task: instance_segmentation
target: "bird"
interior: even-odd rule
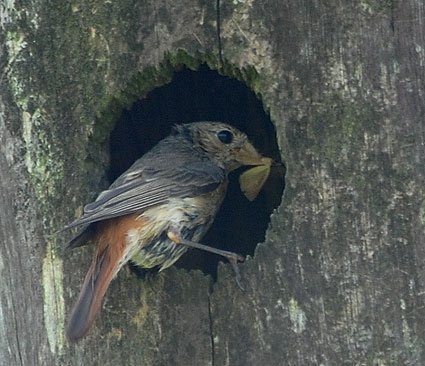
[[[100,311],[102,300],[111,281],[123,266],[130,260],[136,265],[146,269],[156,268],[161,271],[171,266],[191,247],[211,252],[226,257],[233,266],[238,280],[239,274],[237,263],[245,259],[241,255],[198,243],[211,225],[226,194],[229,173],[242,166],[270,166],[272,159],[261,155],[250,142],[246,134],[231,125],[221,122],[202,121],[175,125],[170,134],[135,162],[131,167],[115,180],[108,189],[100,193],[95,201],[84,206],[82,216],[62,229],[66,230],[79,226],[83,227],[68,244],[66,248],[75,248],[90,243],[95,245],[95,253],[66,329],[66,337],[72,344],[87,335]]]

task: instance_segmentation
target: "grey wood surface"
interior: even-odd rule
[[[239,77],[257,92],[276,127],[282,158],[287,165],[286,187],[281,206],[272,215],[265,242],[258,245],[255,256],[240,266],[247,290],[237,291],[229,265],[220,265],[217,283],[198,271],[189,272],[173,268],[148,281],[141,280],[125,269],[111,285],[94,331],[78,345],[69,345],[64,338],[64,326],[91,258],[91,247],[65,253],[62,248],[70,234],[54,234],[65,224],[71,222],[106,183],[108,135],[120,110],[156,87],[170,81],[173,70],[184,64],[189,66],[208,61],[211,68],[219,68],[216,1],[97,1],[72,3],[37,1],[2,4],[0,14],[0,305],[0,365],[421,365],[425,364],[424,286],[425,282],[424,230],[425,225],[424,178],[425,11],[423,1],[277,1],[220,1],[220,32],[223,75]]]

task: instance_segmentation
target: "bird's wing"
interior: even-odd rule
[[[188,164],[161,169],[145,169],[137,172],[131,169],[120,177],[110,188],[99,195],[96,201],[85,206],[82,217],[65,227],[64,230],[77,226],[133,213],[140,213],[151,207],[165,203],[171,197],[192,197],[212,191],[218,187],[226,178],[224,171],[209,161],[193,161]]]

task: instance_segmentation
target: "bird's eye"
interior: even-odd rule
[[[223,130],[217,133],[218,140],[219,139],[222,143],[226,144],[230,144],[233,140],[233,135],[230,131],[226,130]]]

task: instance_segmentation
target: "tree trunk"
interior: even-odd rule
[[[0,150],[0,288],[0,365],[425,365],[425,237],[425,136],[424,127],[425,105],[425,13],[423,1],[235,1],[177,1],[161,0],[65,3],[36,0],[2,5],[0,20]],[[217,283],[200,272],[172,268],[147,281],[137,278],[126,268],[111,285],[104,302],[102,313],[89,337],[74,346],[67,343],[63,331],[93,253],[90,247],[66,253],[62,248],[70,235],[55,232],[81,213],[81,207],[107,186],[108,137],[121,110],[167,81],[183,65],[194,68],[205,62],[225,75],[241,79],[259,95],[274,124],[281,154],[287,168],[285,193],[278,209],[272,215],[265,242],[259,245],[253,257],[240,266],[246,289],[240,292],[235,285],[231,265],[219,265]]]

